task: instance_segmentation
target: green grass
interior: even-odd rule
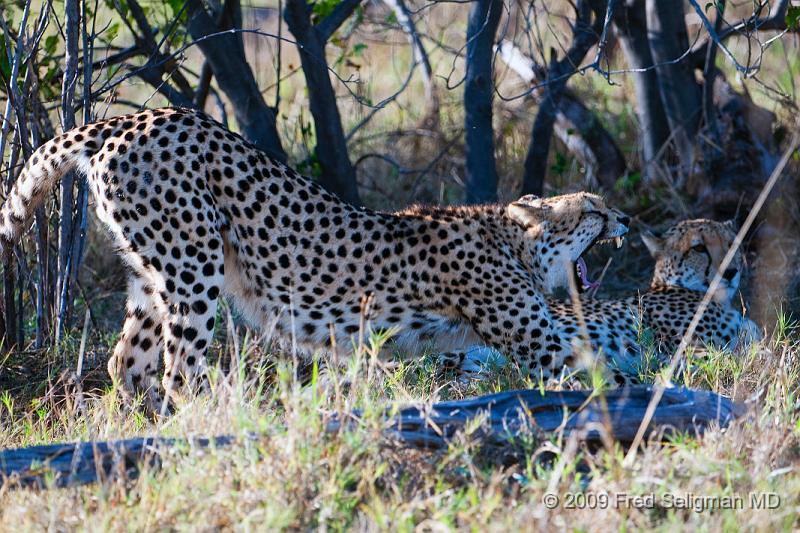
[[[478,422],[441,452],[407,450],[381,437],[378,409],[395,403],[459,398],[521,387],[545,387],[545,382],[520,378],[513,367],[501,368],[491,380],[466,382],[436,377],[432,358],[381,365],[367,353],[349,362],[350,386],[297,388],[290,363],[277,361],[257,336],[227,330],[227,321],[220,321],[212,397],[180,397],[174,416],[157,422],[124,404],[105,373],[105,361],[119,329],[124,272],[100,229],[93,227],[81,276],[94,317],[80,395],[67,379],[76,366],[81,331],[72,331],[59,348],[0,359],[0,448],[68,441],[154,435],[178,437],[261,433],[261,437],[227,449],[174,451],[159,469],[146,471],[139,479],[48,491],[13,490],[9,484],[0,486],[0,531],[284,529],[434,530],[469,529],[480,531],[550,528],[577,530],[683,529],[718,530],[787,530],[800,528],[800,366],[796,330],[787,313],[771,313],[777,328],[772,339],[740,353],[692,354],[678,381],[753,402],[749,415],[724,431],[712,429],[699,439],[679,436],[666,443],[650,443],[629,467],[622,463],[627,450],[617,445],[595,451],[557,435],[546,441],[525,435],[509,449],[483,449],[474,435]],[[365,159],[356,169],[366,205],[393,210],[412,202],[460,202],[463,196],[464,157],[462,89],[446,89],[454,58],[427,40],[442,106],[440,131],[420,132],[424,94],[419,78],[354,138],[349,147],[352,162],[369,153],[392,155],[405,173],[378,158]],[[625,152],[633,173],[620,179],[619,190],[606,192],[610,202],[637,217],[637,222],[659,226],[683,214],[665,189],[643,186],[638,160],[639,137],[630,75],[617,75],[612,86],[596,73],[574,77],[569,85],[597,114]],[[352,86],[375,103],[398,89],[411,57],[399,32],[377,36],[361,29],[341,43],[345,49],[366,42],[359,68],[339,67],[342,77],[357,75],[364,83]],[[536,107],[529,99],[497,100],[494,108],[501,199],[516,196]],[[315,143],[302,74],[298,73],[281,84],[280,132],[294,165],[307,161]],[[745,509],[704,511],[612,505],[596,508],[605,493],[614,503],[619,495],[743,496]],[[443,4],[419,19],[419,29],[453,47],[463,46],[464,6]],[[767,50],[761,77],[788,91],[798,80],[797,43],[787,40]],[[636,241],[624,258],[617,254],[605,279],[611,290],[639,286],[650,259]],[[553,141],[546,194],[581,188],[583,172],[558,140]],[[337,435],[325,435],[320,414],[342,412],[358,407],[367,411],[363,424]],[[334,83],[346,132],[370,111],[354,102],[341,83]],[[263,89],[273,83],[272,54],[251,50],[249,57]],[[755,81],[746,84],[756,102],[787,118],[789,112]],[[120,100],[145,101],[154,90],[135,79],[119,88]],[[498,86],[505,96],[521,93],[520,81],[498,61]],[[778,509],[750,509],[749,493],[776,492],[782,499]],[[791,233],[761,248],[783,258]],[[284,72],[299,62],[294,47],[284,46]],[[550,510],[543,503],[544,494],[559,494],[561,504]],[[789,310],[798,308],[795,293],[780,294]],[[200,56],[190,51],[185,64],[199,72]],[[730,64],[722,57],[717,60],[729,79],[735,80]],[[449,85],[456,85],[464,70],[459,60]],[[113,103],[109,116],[130,110]],[[566,508],[568,494],[575,495],[576,508]],[[148,102],[151,107],[166,103],[157,95]],[[556,44],[547,31],[543,49]],[[131,42],[123,26],[119,42]],[[267,102],[274,102],[274,89],[266,90]]]
[[[214,394],[206,397],[179,396],[175,415],[155,422],[122,402],[112,383],[80,394],[56,381],[42,396],[24,402],[6,391],[0,395],[0,448],[64,441],[120,438],[145,435],[188,436],[259,433],[257,440],[243,438],[239,446],[208,450],[177,449],[167,455],[160,470],[147,470],[136,480],[114,481],[78,488],[43,490],[1,488],[0,522],[5,530],[104,530],[227,529],[250,530],[302,529],[433,530],[470,529],[479,531],[552,527],[578,530],[700,527],[705,530],[790,529],[800,526],[800,435],[798,346],[786,328],[774,339],[738,353],[716,352],[691,360],[683,377],[687,385],[713,389],[741,400],[755,398],[749,414],[723,432],[714,428],[698,439],[678,435],[665,443],[651,443],[641,450],[632,466],[622,464],[626,450],[617,443],[607,449],[588,450],[577,440],[556,435],[547,440],[524,435],[506,449],[485,449],[475,435],[481,421],[474,422],[443,451],[417,451],[399,446],[381,435],[380,407],[414,400],[433,401],[538,384],[521,380],[511,368],[500,369],[496,377],[482,381],[463,382],[434,376],[431,359],[387,363],[370,355],[383,338],[368,339],[364,350],[325,379],[300,388],[290,363],[273,359],[261,341],[250,334],[228,335],[225,343],[215,346],[221,360],[235,361],[230,367],[216,366],[212,378]],[[713,497],[744,498],[744,509],[697,510],[664,506],[668,498]],[[365,409],[365,419],[357,426],[332,436],[323,432],[324,415],[356,408]],[[775,492],[782,501],[777,509],[751,509],[750,492]],[[631,498],[652,496],[660,505],[638,508]],[[552,492],[561,498],[558,507],[549,510],[543,503],[544,495]]]

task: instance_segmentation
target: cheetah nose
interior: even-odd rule
[[[617,217],[617,221],[623,225],[628,226],[629,226],[631,220],[629,216],[625,215],[620,215],[618,216]]]
[[[734,268],[729,268],[725,270],[723,274],[723,278],[728,281],[732,281],[735,276],[737,275],[738,271],[738,269]]]

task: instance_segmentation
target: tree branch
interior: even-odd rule
[[[670,137],[669,125],[665,115],[658,84],[658,77],[649,45],[645,6],[645,0],[625,0],[614,20],[614,26],[628,65],[632,70],[637,104],[636,109],[642,141],[642,163],[645,179],[653,179],[650,162],[654,161]]]
[[[144,66],[138,70],[138,76],[144,81],[153,87],[173,105],[191,107],[191,87],[182,75],[178,72],[173,60],[167,60],[167,55],[161,54],[155,41],[154,34],[145,14],[141,7],[136,0],[130,0],[127,4],[138,28],[138,32],[128,24],[136,44],[137,52],[147,54],[148,58]],[[164,79],[165,75],[173,77],[178,85],[177,89]],[[115,61],[125,61],[127,54],[123,52]],[[121,17],[123,13],[119,4],[114,3]]]
[[[650,49],[655,63],[661,97],[677,155],[680,161],[678,172],[678,186],[682,187],[696,159],[695,148],[695,137],[701,122],[702,109],[701,92],[694,75],[692,68],[684,54],[689,47],[687,30],[683,17],[676,17],[676,12],[682,12],[683,0],[646,0],[646,16]],[[681,61],[673,61],[682,57]]]
[[[75,173],[71,171],[61,178],[60,193],[60,201],[58,251],[57,299],[57,313],[55,339],[58,344],[68,319],[69,307],[70,271],[73,266],[72,247],[73,211],[74,207],[73,192]],[[64,21],[65,41],[65,66],[62,84],[62,109],[63,131],[71,130],[76,124],[73,100],[78,77],[77,69],[78,59],[78,40],[81,30],[78,0],[64,0],[65,16]]]
[[[426,100],[428,107],[424,121],[427,127],[434,129],[438,126],[439,120],[440,103],[434,82],[433,70],[427,53],[404,0],[385,0],[386,4],[392,9],[401,27],[408,37],[414,53],[415,62],[421,65]]]
[[[758,17],[760,10],[754,13],[752,16],[724,29],[717,32],[716,41],[711,35],[704,41],[696,45],[691,52],[691,61],[693,65],[702,66],[707,55],[707,49],[711,43],[715,43],[720,44],[733,35],[761,31],[797,31],[797,29],[791,29],[787,28],[785,20],[786,14],[790,5],[790,0],[778,0],[775,6],[773,13],[767,17]]]

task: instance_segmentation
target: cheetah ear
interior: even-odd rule
[[[508,217],[518,224],[524,227],[528,227],[541,222],[545,213],[551,208],[542,203],[542,199],[532,195],[527,195],[522,197],[518,200],[509,204],[506,209]]]
[[[657,237],[652,233],[646,230],[641,233],[642,240],[649,251],[654,258],[663,251],[664,243],[661,238]]]
[[[728,219],[722,223],[725,227],[729,229],[735,233],[737,233],[739,229],[739,227],[735,219]]]
[[[524,195],[514,202],[512,203],[521,203],[529,205],[537,205],[541,206],[542,199],[538,196],[534,194],[528,194]]]

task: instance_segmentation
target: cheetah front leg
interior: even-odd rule
[[[560,339],[544,298],[533,286],[527,284],[522,274],[511,272],[500,272],[490,271],[494,279],[502,280],[496,283],[486,282],[483,290],[487,294],[507,295],[500,305],[495,305],[490,301],[479,302],[465,298],[461,312],[484,344],[509,357],[511,363],[517,365],[533,379],[543,378],[546,380],[561,373],[571,356],[571,348]],[[467,357],[464,357],[459,365],[464,366]]]
[[[126,317],[120,337],[108,362],[108,373],[121,384],[123,393],[129,400],[132,395],[144,392],[147,405],[151,412],[157,412],[161,410],[162,398],[159,390],[158,373],[159,361],[162,345],[162,326],[163,318],[152,298],[152,286],[139,276],[132,275],[129,283]]]
[[[438,353],[436,356],[437,364],[437,368],[443,371],[445,370],[454,371],[458,374],[470,378],[481,378],[495,370],[503,368],[507,363],[506,358],[498,351],[492,347],[475,345],[465,349]]]

